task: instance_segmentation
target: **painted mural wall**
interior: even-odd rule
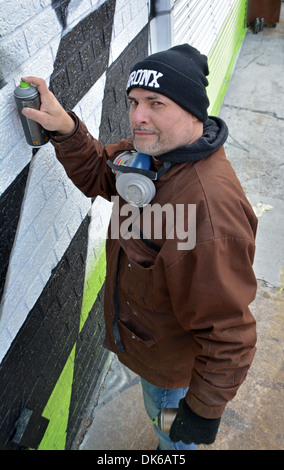
[[[111,204],[101,198],[88,199],[69,181],[57,160],[51,143],[35,151],[26,144],[12,94],[22,77],[29,75],[43,77],[55,95],[66,109],[74,110],[86,124],[91,133],[105,144],[116,141],[129,135],[128,114],[124,91],[131,65],[145,57],[151,49],[150,20],[164,4],[169,6],[169,0],[24,0],[16,9],[13,0],[0,0],[0,129],[0,212],[1,216],[0,235],[0,449],[71,449],[85,410],[108,365],[109,353],[102,348],[104,333],[103,308],[103,293],[105,270],[105,237],[111,209]],[[230,5],[216,31],[216,24],[207,25],[214,33],[204,53],[208,54],[210,67],[209,86],[210,107],[211,114],[217,114],[223,98],[237,54],[246,32],[244,25],[246,6],[246,0],[229,0],[226,4]],[[194,34],[200,26],[194,10],[197,6],[213,11],[225,0],[195,1],[176,0],[169,11],[172,22],[177,8],[186,7],[188,12],[186,30],[191,44],[196,47],[199,35]],[[170,39],[170,45],[174,45],[180,29]]]
[[[70,449],[84,411],[109,355],[101,346],[104,334],[102,314],[103,288],[105,267],[104,242],[110,208],[108,203],[98,197],[94,202],[82,195],[67,178],[63,169],[57,161],[51,143],[34,152],[26,143],[13,98],[13,91],[23,76],[32,75],[43,77],[55,95],[66,109],[74,110],[84,121],[93,135],[106,143],[128,135],[128,121],[124,90],[131,65],[148,54],[148,2],[144,0],[46,0],[42,1],[26,0],[16,7],[13,1],[2,2],[0,26],[1,30],[0,63],[1,176],[0,181],[1,230],[0,239],[1,252],[0,369],[0,449],[30,448],[49,449]]]

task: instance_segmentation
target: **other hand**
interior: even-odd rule
[[[186,444],[196,443],[197,444],[212,444],[215,440],[218,430],[221,418],[211,419],[207,419],[197,415],[189,408],[184,398],[179,401],[179,406],[176,417],[170,430],[169,437],[173,442],[177,442],[181,440]]]

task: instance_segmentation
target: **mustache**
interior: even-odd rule
[[[139,126],[135,126],[133,129],[134,134],[137,131],[142,131],[149,132],[154,134],[158,133],[155,130],[149,129],[145,127]]]

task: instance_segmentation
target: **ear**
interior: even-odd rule
[[[193,122],[196,122],[200,120],[195,116],[191,114]]]

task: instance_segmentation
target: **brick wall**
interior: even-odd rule
[[[107,221],[102,215],[110,210],[109,204],[98,198],[93,202],[81,194],[67,178],[56,158],[51,143],[35,152],[26,143],[14,103],[13,91],[22,76],[33,75],[43,77],[66,109],[73,109],[87,125],[91,133],[105,143],[127,136],[129,131],[124,89],[129,70],[134,60],[142,59],[148,52],[148,2],[144,0],[52,0],[37,2],[26,0],[15,7],[15,2],[0,1],[1,10],[0,23],[1,34],[0,109],[1,134],[0,139],[1,157],[0,200],[1,225],[0,232],[1,262],[0,361],[0,449],[30,448],[49,449],[70,448],[91,394],[104,368],[108,353],[101,346],[104,333],[102,309],[105,262],[104,255],[104,237]],[[21,420],[27,425],[24,434],[19,431]]]

